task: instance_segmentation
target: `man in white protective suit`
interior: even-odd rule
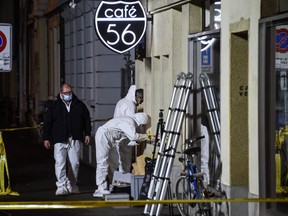
[[[108,187],[108,183],[107,179],[108,175],[108,171],[110,163],[113,162],[114,156],[110,151],[124,139],[129,139],[128,145],[137,145],[136,141],[142,141],[146,140],[146,134],[141,134],[136,132],[137,128],[142,126],[146,124],[148,120],[148,117],[146,113],[136,113],[133,117],[127,116],[122,117],[114,118],[110,120],[102,126],[99,127],[97,131],[95,136],[96,146],[96,163],[97,161],[96,170],[96,184],[98,188],[95,191],[93,195],[95,197],[102,197],[105,195],[110,194]]]
[[[91,122],[89,110],[83,102],[73,93],[72,88],[69,84],[66,83],[61,85],[59,94],[57,96],[57,100],[54,101],[49,105],[45,114],[43,129],[43,143],[46,149],[53,148],[54,153],[56,182],[57,189],[55,193],[56,196],[64,196],[80,192],[77,184],[80,165],[80,158],[81,146],[84,142],[87,146],[90,142],[91,128]]]
[[[130,86],[130,87],[126,96],[117,102],[114,112],[114,118],[118,117],[127,116],[134,116],[134,115],[137,111],[137,106],[143,103],[144,94],[143,93],[143,89],[136,89],[135,85]],[[116,161],[114,165],[110,168],[112,172],[119,168],[119,172],[127,173],[131,173],[132,155],[133,147],[126,145],[129,143],[129,139],[123,139],[115,149],[113,150],[114,152],[115,157],[119,157],[119,161]]]
[[[207,127],[202,124],[201,125],[201,136],[205,137],[202,139],[201,140],[201,172],[205,174],[204,179],[205,184],[209,184],[210,180],[209,167],[209,150],[210,152],[209,143],[209,136],[208,132]]]

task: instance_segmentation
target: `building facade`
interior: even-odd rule
[[[182,71],[194,73],[194,89],[191,103],[192,109],[192,136],[199,134],[201,118],[201,87],[198,80],[202,72],[207,73],[212,80],[216,90],[216,100],[220,103],[221,141],[221,154],[222,170],[221,181],[229,197],[233,198],[248,197],[287,197],[287,171],[285,167],[287,157],[285,139],[285,90],[286,65],[283,61],[287,55],[285,50],[277,47],[284,46],[285,27],[287,6],[284,1],[220,1],[146,1],[146,7],[152,21],[151,26],[147,28],[146,43],[146,58],[136,61],[136,78],[140,85],[145,87],[150,100],[145,102],[145,108],[152,116],[155,125],[157,117],[155,110],[164,107],[168,107],[170,96],[166,86],[172,86],[177,73]],[[250,203],[249,205],[237,203],[230,205],[230,215],[278,215],[285,214],[284,205],[276,204]],[[210,51],[204,48],[209,41],[213,41]],[[204,56],[211,62],[207,64],[203,61]]]
[[[216,101],[219,105],[219,112],[221,147],[221,182],[228,198],[265,198],[288,197],[286,120],[287,114],[287,61],[288,5],[285,0],[228,0],[141,0],[147,14],[147,27],[142,51],[136,48],[125,54],[118,54],[105,47],[97,37],[94,24],[95,12],[100,1],[84,0],[41,0],[29,1],[23,0],[10,3],[12,7],[20,8],[18,18],[14,17],[15,26],[20,19],[15,41],[19,42],[14,59],[13,70],[9,73],[1,73],[1,94],[11,99],[14,115],[10,121],[21,124],[28,114],[36,115],[44,110],[46,101],[56,97],[61,83],[68,82],[73,86],[74,92],[88,105],[93,121],[93,132],[108,118],[112,117],[115,104],[125,93],[126,87],[133,83],[144,90],[145,100],[140,108],[151,116],[151,132],[156,131],[159,110],[164,108],[164,120],[167,115],[173,87],[176,77],[181,72],[194,74],[193,89],[188,106],[180,143],[184,144],[186,139],[200,136],[200,126],[204,119],[203,114],[208,115],[210,110],[203,103],[203,93],[200,81],[203,72],[211,79]],[[229,203],[229,215],[285,215],[288,209],[283,203]],[[95,167],[95,149],[92,145],[82,150],[82,160]],[[211,148],[214,149],[213,132],[210,127]],[[179,166],[175,161],[173,172],[177,172]],[[12,22],[4,19],[0,22]],[[150,152],[149,145],[146,150]]]

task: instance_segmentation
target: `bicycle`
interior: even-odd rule
[[[184,155],[178,160],[185,165],[185,171],[181,173],[179,178],[176,181],[175,187],[175,191],[176,199],[178,200],[207,199],[210,195],[206,185],[204,183],[204,177],[205,173],[201,173],[198,168],[196,164],[196,158],[198,154],[201,150],[201,148],[197,146],[194,146],[194,143],[205,137],[202,136],[188,142],[189,148],[184,151]],[[191,215],[212,216],[212,207],[210,203],[178,203],[177,206],[179,211],[182,216]]]
[[[175,188],[175,195],[177,200],[190,200],[195,199],[199,200],[204,199],[215,199],[219,198],[223,199],[227,198],[226,194],[222,191],[220,182],[214,187],[207,185],[204,180],[205,173],[200,172],[200,170],[197,166],[196,158],[201,150],[199,146],[195,145],[195,142],[199,141],[205,137],[201,136],[188,142],[188,148],[183,153],[185,154],[179,158],[180,162],[184,164],[185,169],[184,170],[176,181]],[[194,215],[207,216],[223,216],[229,214],[228,203],[224,204],[220,202],[202,202],[198,203],[178,203],[177,206],[179,211],[182,216]]]

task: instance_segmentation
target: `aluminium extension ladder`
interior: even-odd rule
[[[208,75],[206,73],[202,72],[199,77],[199,81],[203,95],[205,100],[205,104],[207,109],[208,119],[210,127],[211,132],[214,139],[215,147],[216,151],[217,161],[213,160],[212,160],[214,164],[212,164],[213,169],[212,184],[213,185],[218,184],[220,181],[220,177],[222,172],[221,169],[222,169],[221,164],[221,157],[220,159],[221,152],[220,131],[219,105],[218,102],[216,98],[215,91],[212,85]]]
[[[147,196],[148,200],[164,200],[166,196],[168,184],[170,184],[170,176],[174,160],[181,129],[184,116],[186,111],[186,107],[191,93],[193,81],[193,75],[190,73],[186,74],[182,72],[178,75],[175,83],[165,125],[161,140],[159,149],[154,170],[149,187],[148,194]],[[144,210],[144,214],[155,215],[160,215],[163,204],[146,204]]]
[[[208,118],[211,128],[214,139],[216,146],[217,154],[219,157],[221,152],[220,139],[220,125],[219,110],[219,106],[217,101],[216,98],[215,92],[208,76],[206,73],[202,72],[199,77],[200,86],[201,86],[205,101],[205,103],[207,110],[208,114]]]

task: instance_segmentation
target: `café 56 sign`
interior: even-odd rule
[[[99,5],[96,12],[95,17],[95,25],[97,34],[101,41],[110,49],[118,53],[123,53],[131,49],[137,45],[140,41],[144,35],[146,28],[146,24],[147,20],[146,16],[145,11],[140,1],[127,2],[123,1],[107,2],[109,1],[102,1]]]

